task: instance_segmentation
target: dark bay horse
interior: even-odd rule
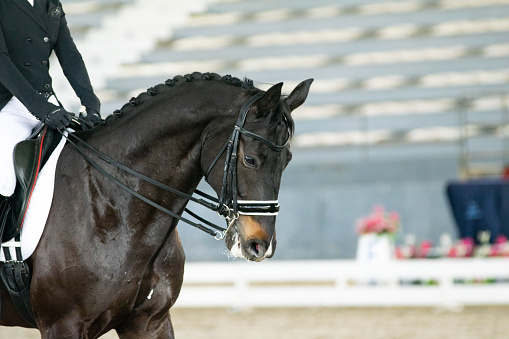
[[[121,339],[174,338],[169,310],[176,300],[182,285],[185,255],[176,229],[177,218],[164,213],[122,189],[96,170],[76,149],[67,143],[58,162],[54,197],[44,233],[36,250],[28,262],[32,270],[31,301],[35,320],[43,338],[96,338],[114,328]],[[312,79],[303,81],[287,96],[281,96],[282,83],[273,86],[265,92],[255,88],[251,81],[207,73],[195,73],[176,77],[141,94],[105,120],[105,125],[79,135],[93,147],[126,166],[182,192],[192,195],[204,174],[219,197],[223,188],[225,159],[229,155],[221,149],[232,133],[245,102],[251,101],[238,143],[235,191],[239,201],[277,201],[281,175],[291,158],[288,142],[294,127],[290,112],[305,102]],[[241,214],[232,224],[225,237],[226,246],[234,254],[256,262],[273,256],[276,246],[275,216]],[[188,203],[187,198],[162,190],[107,163],[102,163],[103,168],[114,177],[142,195],[180,215]],[[2,313],[0,325],[30,327],[18,316],[2,284]],[[95,156],[85,149],[90,158]]]

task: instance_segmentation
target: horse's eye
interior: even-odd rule
[[[247,165],[253,167],[255,166],[255,159],[249,156],[244,156],[244,160]]]

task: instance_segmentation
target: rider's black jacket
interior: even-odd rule
[[[35,0],[34,7],[26,0],[0,0],[0,110],[6,105],[13,95],[21,101],[28,110],[38,117],[43,117],[56,106],[46,101],[45,97],[39,93],[53,91],[51,78],[49,72],[49,59],[51,54],[54,50],[64,73],[80,100],[82,105],[100,111],[100,101],[94,93],[90,81],[84,62],[71,36],[61,4],[59,0]]]

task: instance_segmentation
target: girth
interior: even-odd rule
[[[29,266],[24,260],[21,250],[20,236],[25,216],[39,172],[53,151],[60,141],[61,136],[52,129],[42,124],[36,127],[30,137],[15,146],[13,157],[17,181],[15,192],[11,198],[6,198],[0,202],[0,242],[4,242],[14,238],[14,242],[10,242],[8,247],[3,247],[6,262],[2,266],[0,270],[0,277],[9,294],[14,305],[21,317],[32,327],[36,327],[30,304],[30,288],[31,276]],[[16,258],[12,258],[10,252],[11,245],[15,247]]]

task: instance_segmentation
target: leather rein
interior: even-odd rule
[[[193,192],[205,199],[198,198],[177,190],[125,166],[97,150],[69,130],[59,131],[68,142],[83,156],[86,161],[102,174],[118,186],[132,195],[161,211],[175,218],[214,236],[216,240],[224,239],[228,231],[240,215],[261,215],[270,216],[277,215],[280,208],[278,200],[238,200],[237,169],[238,148],[241,134],[261,141],[274,151],[279,153],[286,148],[290,140],[290,132],[284,144],[278,145],[258,134],[249,131],[243,128],[247,114],[252,105],[263,96],[263,92],[259,92],[245,103],[241,108],[237,122],[231,135],[211,164],[205,174],[206,181],[208,181],[208,176],[222,155],[226,152],[226,157],[221,191],[219,199],[197,189]],[[199,204],[215,212],[227,221],[227,229],[214,224],[185,208],[187,213],[206,225],[192,221],[170,210],[143,196],[126,185],[105,170],[93,160],[79,147],[78,143],[104,161],[150,184]],[[71,138],[76,139],[76,144]]]

